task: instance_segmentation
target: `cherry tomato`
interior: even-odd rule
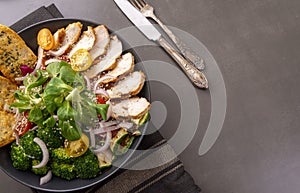
[[[84,134],[82,134],[81,138],[77,140],[71,141],[65,141],[65,145],[64,146],[67,154],[72,157],[78,157],[84,154],[87,150],[89,146],[89,141],[88,137]]]
[[[49,50],[53,48],[54,44],[54,40],[53,36],[51,32],[48,28],[44,28],[42,29],[38,32],[37,41],[39,46],[45,50]]]
[[[91,66],[92,62],[92,59],[90,53],[85,49],[79,49],[71,56],[70,61],[71,66],[73,70],[78,71],[83,71],[87,69]]]
[[[97,103],[100,104],[106,104],[106,102],[101,96],[97,95],[96,98],[97,96]]]
[[[16,131],[17,131],[19,136],[20,136],[24,135],[27,131],[33,127],[33,122],[32,124],[29,120],[28,122],[27,116],[29,116],[25,113],[24,117],[23,115],[22,117],[18,123],[17,122]]]

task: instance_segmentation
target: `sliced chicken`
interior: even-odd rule
[[[145,80],[145,76],[143,72],[141,71],[136,71],[128,75],[123,79],[122,79],[116,83],[117,84],[108,90],[107,91],[109,95],[110,98],[121,98],[125,96],[129,97],[132,96],[137,95],[141,90],[144,84]]]
[[[52,49],[53,50],[57,49],[58,48],[59,48],[63,41],[66,34],[66,30],[63,28],[62,28],[58,30],[54,33],[53,37],[54,39],[54,45]]]
[[[91,54],[92,61],[95,61],[95,59],[102,55],[106,54],[107,50],[108,47],[110,42],[110,38],[109,33],[106,27],[107,26],[101,25],[94,28],[94,32],[96,36],[96,40],[94,45],[90,51],[90,56]]]
[[[81,33],[82,28],[82,24],[80,22],[76,22],[76,23],[69,24],[66,29],[65,36],[59,48],[56,49],[58,50],[51,50],[47,53],[49,53],[54,56],[59,56],[63,55],[66,51],[68,51],[71,46],[78,41],[79,38]]]
[[[98,63],[94,64],[90,67],[88,71],[84,72],[83,75],[84,75],[91,79],[92,78],[96,77],[99,73],[113,69],[116,65],[116,61],[120,56],[122,53],[122,43],[118,40],[117,36],[112,36],[111,38],[109,47],[106,54]]]
[[[111,104],[112,110],[112,117],[117,119],[120,118],[131,118],[136,119],[142,116],[147,112],[149,111],[151,105],[150,104],[145,98],[133,97],[135,98],[131,98],[124,100],[123,100],[118,103],[113,103]]]
[[[70,58],[77,50],[81,49],[85,49],[89,51],[94,45],[95,41],[96,41],[96,37],[93,28],[90,26],[88,26],[88,29],[81,34],[80,38],[76,44],[75,44],[71,50],[68,55]]]
[[[112,70],[108,72],[105,76],[109,78],[103,80],[102,83],[105,84],[110,82],[114,82],[118,79],[120,79],[122,78],[133,71],[134,69],[134,57],[131,53],[127,53],[117,60],[117,62],[116,67]]]

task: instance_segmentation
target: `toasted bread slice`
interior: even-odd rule
[[[3,75],[7,78],[13,82],[16,82],[14,78],[21,77],[22,77],[22,73],[20,69],[21,64],[22,65],[27,65],[32,68],[34,68],[36,63],[37,58],[33,51],[28,47],[24,41],[18,34],[8,27],[0,24],[0,70]]]
[[[124,96],[128,96],[128,97],[136,95],[140,92],[143,87],[145,80],[145,76],[143,72],[141,71],[136,71],[128,75],[116,83],[117,84],[108,90],[107,91],[109,95],[110,98],[119,98]]]
[[[9,113],[4,111],[0,111],[0,118],[1,116],[0,123],[0,147],[4,146],[10,143],[15,140],[15,138],[13,134],[13,129],[12,129],[16,121],[15,119],[15,115],[13,113]]]
[[[144,115],[145,113],[149,111],[151,105],[150,104],[145,98],[144,98],[135,97],[127,99],[119,101],[121,102],[116,103],[112,103],[112,117],[116,119],[121,118],[128,118],[137,119]]]
[[[9,106],[14,100],[14,93],[17,89],[17,85],[11,82],[11,81],[4,77],[0,76],[0,111],[1,111],[5,109],[5,106]]]

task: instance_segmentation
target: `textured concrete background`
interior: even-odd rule
[[[200,0],[178,1],[164,0],[159,1],[147,0],[156,7],[156,12],[165,23],[190,33],[204,44],[215,58],[223,75],[227,92],[227,111],[226,118],[221,135],[211,150],[203,156],[198,156],[198,149],[208,123],[210,112],[210,99],[209,92],[197,90],[201,109],[200,122],[197,133],[190,144],[180,156],[187,170],[194,178],[196,183],[207,193],[251,193],[255,192],[264,193],[284,192],[289,193],[299,192],[300,188],[299,180],[300,176],[300,129],[300,91],[299,87],[300,79],[300,0],[254,0],[250,1],[240,0],[221,1],[217,0],[206,1]],[[10,25],[28,13],[43,5],[47,5],[54,2],[65,17],[84,18],[106,24],[114,31],[132,25],[117,8],[112,0],[66,0],[62,1],[30,0],[0,0],[0,23]],[[138,49],[139,56],[145,60],[159,60],[171,63],[175,63],[160,49],[150,47]],[[0,192],[30,192],[28,188],[22,186],[0,172]],[[168,139],[171,135],[176,122],[169,116],[161,130],[162,134]],[[166,98],[166,92],[162,92],[160,85],[153,83],[152,88],[152,97],[157,100]],[[172,95],[169,95],[169,103],[165,104],[168,110],[176,115],[172,110],[176,109],[172,103]]]

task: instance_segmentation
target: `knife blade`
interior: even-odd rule
[[[145,17],[130,3],[126,0],[114,0],[114,1],[121,10],[134,25],[149,39],[155,42],[165,49],[165,51],[174,59],[194,85],[200,88],[204,88],[204,89],[208,88],[208,81],[205,75],[192,64],[188,61],[173,47],[166,41],[158,30],[151,24],[149,20]]]

